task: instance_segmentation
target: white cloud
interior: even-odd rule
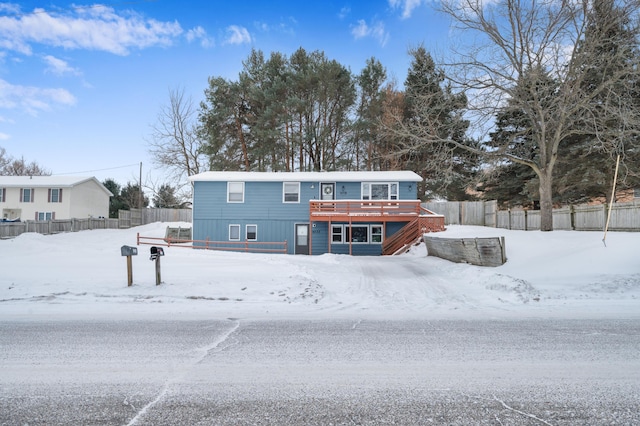
[[[251,43],[252,39],[250,34],[246,28],[237,26],[236,25],[232,25],[226,28],[227,36],[223,44],[240,44]]]
[[[389,4],[392,8],[396,9],[398,8],[402,9],[402,18],[405,19],[410,18],[413,10],[422,4],[424,0],[389,0]],[[425,0],[425,2],[429,0]]]
[[[0,79],[0,108],[9,109],[21,109],[32,115],[37,116],[39,112],[50,110],[53,104],[70,106],[76,104],[76,99],[70,92],[65,89],[57,88],[40,88],[29,86],[13,85],[4,80]]]
[[[199,40],[202,47],[206,48],[215,47],[215,42],[213,38],[209,37],[205,29],[200,26],[191,29],[187,31],[186,36],[188,42],[190,43]]]
[[[289,17],[281,22],[274,24],[269,24],[265,22],[261,21],[256,21],[252,24],[256,31],[264,33],[274,32],[290,36],[295,36],[295,28],[297,25],[296,19]]]
[[[39,9],[20,15],[0,17],[0,48],[16,51],[28,55],[32,54],[32,44],[36,43],[70,49],[102,50],[120,55],[127,55],[131,49],[171,45],[174,38],[180,35],[183,31],[178,22],[162,22],[152,19],[146,19],[136,14],[119,15],[111,7],[97,6],[95,7],[74,9],[72,13],[60,14]]]
[[[349,15],[351,11],[350,7],[346,6],[342,8],[338,14],[338,18],[342,20],[343,19],[344,19]]]
[[[69,66],[67,62],[63,60],[50,55],[43,56],[45,62],[48,66],[45,72],[51,73],[55,75],[60,76],[67,74],[77,75],[81,75],[80,71],[74,68]]]
[[[4,3],[0,3],[0,12],[3,12],[9,14],[16,14],[20,13],[20,6],[16,4]]]
[[[371,26],[367,24],[364,20],[359,20],[357,25],[353,27],[351,32],[355,39],[359,39],[367,37],[371,37],[377,40],[383,48],[385,46],[389,38],[389,34],[385,29],[384,23],[380,22],[374,22]]]
[[[0,132],[0,140],[6,140],[10,139],[10,135],[9,135],[5,133]]]

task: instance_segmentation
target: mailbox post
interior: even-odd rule
[[[126,256],[127,260],[127,270],[128,286],[131,286],[133,281],[132,266],[132,256],[137,255],[137,248],[125,245],[121,246],[121,255]]]
[[[155,265],[156,285],[159,285],[161,282],[161,278],[160,257],[165,255],[163,249],[164,248],[152,246],[150,249],[150,260],[155,261]]]

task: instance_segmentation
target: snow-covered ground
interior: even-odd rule
[[[138,246],[139,255],[133,257],[133,286],[127,287],[126,258],[120,255],[121,245],[136,246],[136,233],[146,237],[163,237],[167,226],[190,226],[185,223],[156,223],[127,230],[96,230],[45,236],[33,233],[24,234],[14,239],[0,241],[0,319],[18,319],[41,316],[65,318],[93,316],[195,318],[199,317],[290,318],[364,317],[385,319],[424,318],[592,318],[611,317],[640,318],[640,233],[608,232],[604,245],[602,232],[530,232],[467,226],[451,226],[438,237],[505,237],[508,262],[502,266],[493,268],[454,263],[427,255],[425,245],[416,246],[407,254],[390,257],[353,257],[342,255],[300,256],[203,251],[174,246],[167,248],[161,260],[162,284],[156,287],[154,262],[149,260],[149,245]]]

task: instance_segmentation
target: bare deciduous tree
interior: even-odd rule
[[[202,143],[198,136],[197,127],[197,112],[191,99],[186,96],[183,88],[169,90],[169,104],[162,107],[158,115],[157,122],[152,125],[152,138],[149,142],[150,152],[155,163],[160,166],[165,167],[171,174],[164,178],[173,178],[180,182],[184,182],[184,178],[205,171],[206,158],[202,151]]]
[[[16,159],[6,154],[6,150],[2,147],[0,147],[0,175],[9,176],[43,176],[50,175],[51,172],[33,161],[29,163],[22,156],[20,159]]]
[[[410,143],[457,143],[460,148],[471,150],[498,160],[507,160],[530,167],[538,176],[541,214],[541,230],[552,231],[552,181],[560,144],[576,136],[591,136],[596,143],[604,143],[616,150],[620,150],[621,142],[635,137],[640,127],[638,107],[630,108],[619,101],[632,92],[637,81],[638,65],[616,56],[626,54],[621,51],[605,50],[602,45],[613,42],[605,37],[587,37],[594,2],[587,0],[442,0],[440,10],[452,19],[454,27],[462,33],[451,60],[444,64],[447,75],[456,89],[466,93],[469,100],[470,116],[478,129],[488,127],[498,112],[508,108],[519,111],[532,126],[527,130],[535,155],[523,156],[514,147],[518,134],[485,152],[451,140],[443,141],[425,125]],[[617,13],[629,18],[626,24],[637,35],[634,19],[638,14],[640,0],[628,0],[617,6]],[[606,78],[586,83],[590,75],[585,71],[596,58],[603,65],[614,63],[619,65],[608,72]],[[538,88],[550,77],[559,83],[552,95]],[[611,20],[600,25],[619,25],[619,21]],[[553,96],[552,102],[541,94]],[[528,88],[530,93],[522,94],[523,88]],[[527,79],[527,84],[520,84],[523,78]]]

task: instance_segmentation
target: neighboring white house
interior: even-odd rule
[[[97,217],[108,217],[109,211],[109,199],[113,194],[94,177],[52,176],[0,176],[0,204],[1,218],[5,220],[44,220]]]

